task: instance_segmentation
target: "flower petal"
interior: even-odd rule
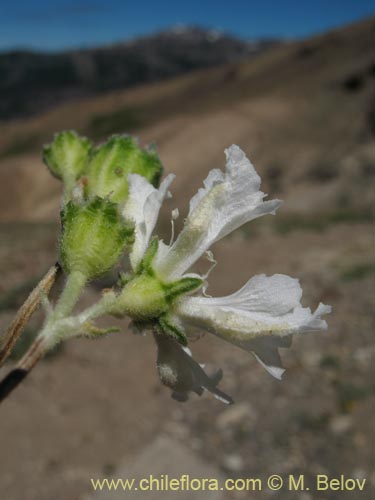
[[[244,153],[238,146],[233,145],[225,151],[227,159],[225,172],[215,169],[210,171],[204,185],[191,200],[189,213],[182,231],[172,246],[167,249],[163,248],[158,255],[156,261],[157,270],[165,278],[176,279],[189,269],[210,246],[245,223],[262,215],[274,213],[281,203],[279,200],[263,201],[265,194],[259,190],[261,180],[253,166]]]
[[[302,295],[302,290],[298,280],[282,274],[276,274],[268,277],[264,274],[253,276],[240,290],[228,296],[214,299],[216,305],[249,311],[260,312],[265,312],[276,316],[287,312],[299,305]]]
[[[282,374],[281,362],[277,351],[278,347],[289,347],[292,334],[326,329],[328,324],[320,317],[330,312],[331,307],[320,304],[313,314],[309,308],[304,308],[300,305],[301,291],[298,281],[287,276],[279,275],[268,277],[264,275],[259,275],[248,281],[238,292],[223,298],[185,297],[178,301],[175,312],[184,323],[207,330],[232,343],[246,350],[254,353],[259,361],[276,377],[280,378]]]
[[[135,223],[135,240],[130,255],[130,262],[134,270],[142,259],[147,248],[154,228],[156,224],[161,205],[163,201],[167,196],[169,187],[175,176],[174,174],[169,174],[160,185],[158,190],[143,177],[137,174],[129,174],[129,192],[128,197],[123,209],[123,217]]]
[[[212,376],[208,376],[203,369],[192,357],[191,352],[188,348],[184,348],[174,340],[164,335],[156,334],[154,335],[158,348],[157,366],[160,378],[163,384],[172,389],[172,397],[179,401],[187,401],[189,392],[194,392],[199,395],[203,394],[204,390],[211,392],[216,398],[227,404],[233,403],[232,399],[216,387],[222,377],[221,369]]]
[[[281,337],[264,337],[257,339],[248,342],[246,349],[252,353],[260,364],[274,377],[281,381],[282,376],[285,371],[283,367],[278,348],[285,348],[290,347],[292,340],[292,335]]]

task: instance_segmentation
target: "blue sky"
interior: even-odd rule
[[[59,50],[65,48],[95,46],[114,42],[154,32],[178,24],[191,24],[220,29],[244,38],[273,37],[303,37],[354,21],[375,13],[375,2],[365,0],[256,0],[132,0],[20,0],[16,1],[2,0],[0,10],[0,50],[19,47],[43,50]]]

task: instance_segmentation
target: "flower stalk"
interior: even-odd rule
[[[74,271],[68,275],[65,286],[59,298],[52,316],[55,322],[56,321],[70,314],[77,303],[82,291],[87,283],[87,277],[82,272],[78,271]]]

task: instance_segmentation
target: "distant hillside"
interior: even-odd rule
[[[0,119],[27,116],[44,110],[52,105],[74,97],[95,95],[102,92],[149,82],[154,82],[200,68],[204,68],[235,61],[258,52],[276,43],[276,41],[266,40],[255,43],[246,42],[216,31],[192,27],[179,27],[155,35],[137,39],[121,44],[87,50],[81,50],[57,53],[41,53],[26,51],[16,51],[0,53]]]
[[[172,190],[181,205],[199,187],[202,178],[209,169],[223,164],[223,149],[234,142],[244,148],[258,167],[264,181],[264,191],[289,199],[282,213],[319,213],[311,223],[319,225],[324,221],[350,217],[367,220],[373,192],[371,180],[374,174],[373,133],[375,129],[373,102],[375,68],[373,60],[373,19],[303,41],[279,45],[256,57],[217,67],[197,71],[161,82],[108,92],[104,95],[67,102],[39,115],[26,119],[0,123],[0,221],[21,220],[50,220],[58,215],[58,203],[61,187],[42,164],[40,154],[42,144],[50,141],[54,132],[72,128],[96,140],[101,140],[113,133],[131,133],[139,137],[142,144],[156,142],[165,169],[178,174]]]

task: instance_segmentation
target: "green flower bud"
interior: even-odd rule
[[[154,185],[158,185],[162,172],[162,166],[158,157],[154,151],[148,151],[140,149],[133,137],[125,136],[113,136],[103,145],[96,149],[90,161],[87,172],[87,196],[99,196],[118,203],[126,200],[128,192],[128,174],[135,173],[144,177]]]
[[[126,225],[118,211],[118,206],[110,201],[99,198],[95,198],[86,205],[78,205],[70,201],[65,206],[62,216],[63,231],[60,243],[60,257],[61,263],[67,273],[78,271],[85,275],[87,279],[98,277],[109,270],[115,265],[127,244],[132,242],[134,229],[132,226]]]
[[[123,286],[122,290],[113,303],[109,311],[113,315],[121,317],[127,315],[131,317],[134,324],[151,327],[158,331],[162,331],[167,335],[172,337],[183,345],[187,345],[187,340],[185,334],[173,321],[173,303],[180,296],[196,290],[202,286],[203,280],[199,278],[191,277],[185,277],[173,282],[165,283],[158,277],[153,268],[153,260],[157,254],[159,241],[154,237],[151,241],[143,259],[138,266],[137,273],[134,277],[128,276],[123,276],[121,280]]]
[[[203,282],[200,278],[186,277],[174,282],[168,283],[163,283],[155,274],[152,269],[151,264],[152,256],[157,248],[157,239],[150,244],[149,250],[140,266],[141,273],[130,280],[125,280],[125,284],[121,292],[112,306],[110,313],[119,316],[127,315],[131,317],[135,323],[152,325],[157,330],[162,331],[167,335],[172,337],[185,346],[187,341],[183,331],[174,323],[170,314],[173,309],[173,303],[177,297],[196,290],[202,286]]]
[[[155,277],[147,274],[138,276],[126,284],[119,296],[111,312],[120,316],[126,314],[130,316],[135,321],[152,321],[168,310],[168,304],[165,292],[165,286]]]
[[[79,136],[73,131],[64,131],[55,135],[52,144],[44,146],[43,155],[43,160],[53,175],[61,180],[70,187],[71,187],[78,178],[82,176],[86,168],[92,147],[91,142],[87,139]]]

